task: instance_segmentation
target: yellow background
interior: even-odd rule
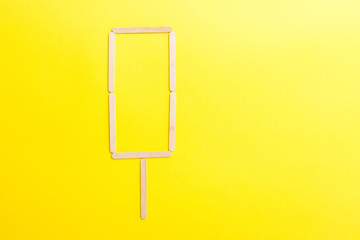
[[[277,239],[360,239],[360,2],[356,0],[243,0],[221,1],[190,0],[176,1],[98,1],[0,0],[0,239]],[[109,153],[107,72],[108,34],[112,28],[122,26],[172,26],[176,34],[177,104],[176,148],[172,158],[148,159],[148,219],[140,220],[139,160],[112,160]],[[167,34],[140,35],[116,35],[116,71],[117,133],[118,149],[122,151],[167,150],[168,83],[167,78]]]

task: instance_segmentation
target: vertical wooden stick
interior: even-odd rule
[[[147,217],[147,178],[146,159],[142,158],[141,161],[141,218],[144,219]]]
[[[170,32],[169,37],[169,82],[170,90],[171,92],[175,91],[175,34],[174,32]]]
[[[110,32],[109,37],[109,60],[108,65],[109,63],[108,76],[108,90],[111,94],[114,90],[115,78],[115,34],[112,32]]]
[[[110,131],[110,151],[111,153],[115,153],[116,151],[116,121],[115,102],[115,95],[114,93],[110,93],[109,96],[109,113]]]
[[[169,126],[169,151],[174,151],[175,149],[175,127],[176,109],[176,94],[175,92],[171,92],[170,95],[170,107]]]

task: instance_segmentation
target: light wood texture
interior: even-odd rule
[[[152,151],[148,152],[117,152],[112,154],[112,158],[115,159],[124,159],[141,158],[158,158],[165,157],[169,157],[173,154],[169,151]]]
[[[108,90],[110,93],[114,91],[115,83],[115,34],[112,32],[110,32],[109,37],[109,53],[108,68],[109,66],[108,73]]]
[[[115,27],[111,30],[115,33],[162,33],[171,32],[173,28],[169,27]]]
[[[171,92],[175,91],[175,34],[174,32],[170,32],[169,37],[169,84],[170,90]]]
[[[140,173],[141,181],[141,218],[144,219],[147,217],[147,164],[146,159],[142,158],[141,161],[141,175]]]
[[[114,93],[110,93],[109,96],[109,113],[110,131],[110,151],[111,153],[115,153],[116,151],[116,121],[115,102],[115,95]]]
[[[175,92],[171,92],[170,95],[170,107],[169,126],[169,151],[174,151],[175,149],[175,128],[176,110],[176,94]]]

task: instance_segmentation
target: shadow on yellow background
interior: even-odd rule
[[[174,1],[27,1],[1,0],[0,5],[0,165],[0,239],[277,239],[360,239],[360,80],[360,2],[355,0],[209,1],[198,0]],[[121,26],[171,26],[176,34],[177,119],[175,152],[170,159],[148,159],[148,219],[140,220],[139,160],[112,160],[109,152],[107,72],[108,34],[112,28]],[[116,54],[117,134],[118,148],[125,151],[150,150],[167,150],[168,87],[167,82],[167,34],[144,35],[116,36]]]

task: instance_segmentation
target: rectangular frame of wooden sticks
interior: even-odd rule
[[[110,139],[110,150],[113,159],[149,158],[153,158],[170,157],[175,149],[175,129],[176,107],[175,78],[175,33],[173,32],[171,27],[114,27],[109,35],[109,67],[108,78],[109,104]],[[115,33],[169,33],[169,79],[170,101],[169,128],[169,151],[133,152],[116,152],[116,122],[115,99],[115,95],[114,91],[115,87]]]

